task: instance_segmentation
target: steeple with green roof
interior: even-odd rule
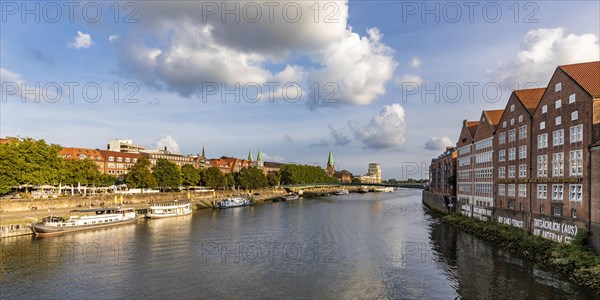
[[[262,162],[262,158],[260,149],[259,149],[257,157],[257,161],[260,162]]]
[[[248,159],[251,163],[252,161],[252,151],[250,148],[249,152],[247,161]]]
[[[332,157],[332,152],[330,149],[329,156],[327,164],[328,167],[331,166],[333,167],[334,166],[333,155]]]
[[[332,152],[330,149],[329,156],[327,164],[326,171],[328,175],[329,176],[333,176],[335,173],[334,161],[333,160]]]

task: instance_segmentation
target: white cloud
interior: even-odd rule
[[[115,43],[119,50],[119,62],[122,70],[154,87],[168,89],[188,97],[203,91],[207,83],[224,83],[229,85],[253,83],[262,84],[275,81],[281,83],[301,81],[301,91],[305,91],[314,82],[325,84],[332,81],[338,89],[333,96],[343,104],[369,104],[385,92],[384,86],[391,77],[396,64],[389,48],[380,41],[382,36],[376,28],[369,29],[367,36],[361,36],[348,27],[348,1],[326,3],[318,2],[322,10],[329,6],[322,16],[333,22],[315,22],[313,13],[300,13],[298,20],[291,21],[295,6],[302,12],[313,12],[315,3],[306,1],[294,2],[281,1],[274,5],[272,1],[241,2],[221,1],[180,1],[175,5],[161,1],[140,2],[140,22],[121,43]],[[206,14],[206,7],[216,5],[219,12],[225,6],[234,10],[237,4],[243,7],[237,13],[224,16],[220,13]],[[246,6],[257,6],[262,8],[262,14],[255,23],[247,20],[254,18],[254,8],[245,11]],[[280,88],[272,95],[266,94],[260,95],[262,99],[282,98]],[[304,69],[293,63],[307,61],[315,67]],[[323,90],[316,98],[322,100],[331,90]],[[303,92],[301,99],[307,100],[309,92]],[[273,70],[280,65],[286,65],[282,71]],[[268,12],[271,5],[274,10],[272,16]],[[299,94],[287,95],[292,99]],[[233,18],[240,17],[239,23]]]
[[[392,78],[393,72],[397,65],[393,58],[391,48],[380,42],[382,36],[376,28],[372,28],[368,30],[368,36],[361,37],[356,33],[348,31],[344,39],[331,45],[321,52],[320,61],[324,67],[313,72],[309,78],[309,85],[318,84],[320,93],[316,96],[311,93],[309,104],[313,107],[317,105],[329,105],[332,99],[342,104],[365,105],[372,103],[379,96],[385,94],[385,83]],[[330,82],[335,83],[335,88],[326,88],[326,84]]]
[[[431,138],[425,143],[424,148],[428,150],[438,151],[439,150],[445,150],[446,147],[452,147],[454,143],[446,136],[442,137],[433,137]]]
[[[67,93],[66,91],[61,90],[59,91],[52,87],[43,90],[35,87],[35,84],[28,84],[21,74],[13,72],[4,68],[0,68],[0,86],[2,86],[2,99],[12,96],[17,97],[21,102],[27,100],[44,103],[44,102],[51,103],[59,101],[62,97],[62,92]]]
[[[91,35],[89,34],[82,33],[81,31],[78,31],[76,36],[74,37],[72,42],[71,42],[66,45],[70,48],[81,49],[81,48],[85,49],[90,47],[93,43]]]
[[[409,62],[409,67],[413,68],[414,69],[419,69],[421,65],[422,61],[417,57],[415,55]]]
[[[357,121],[350,121],[349,124],[350,128],[356,139],[362,142],[366,148],[377,149],[400,149],[403,147],[405,140],[405,115],[403,107],[399,104],[395,103],[391,105],[384,105],[378,115],[374,116],[368,124],[361,127]]]
[[[108,39],[109,43],[112,43],[118,39],[120,37],[117,35],[110,35]]]
[[[567,64],[600,60],[600,47],[598,43],[598,36],[592,33],[578,35],[574,34],[565,35],[563,28],[542,28],[529,31],[526,35],[521,46],[521,51],[517,53],[516,58],[512,61],[507,63],[499,62],[496,68],[491,70],[487,70],[487,74],[506,88],[513,86],[517,83],[519,87],[526,87],[528,83],[532,83],[536,86],[542,87],[546,85],[557,66]]]
[[[170,135],[166,135],[166,136],[159,138],[155,143],[156,148],[160,150],[162,150],[166,147],[168,151],[172,152],[173,153],[180,153],[180,148],[178,142]]]
[[[403,84],[414,84],[419,85],[423,83],[424,81],[420,76],[412,74],[402,74],[404,75],[400,78],[396,78],[396,84],[400,85],[398,86],[403,86]]]

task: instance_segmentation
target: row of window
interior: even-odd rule
[[[518,158],[521,159],[526,159],[527,157],[527,146],[525,145],[521,145],[523,146],[519,146],[519,153]],[[516,160],[516,148],[509,148],[508,151],[508,159],[509,161]],[[503,163],[506,159],[506,153],[504,149],[498,151],[499,161]]]
[[[569,201],[582,202],[582,184],[569,184]],[[498,187],[498,195],[501,196],[515,197],[515,189],[517,185],[513,184],[500,184]],[[564,194],[564,184],[552,184],[552,200],[557,200],[562,201]],[[548,193],[548,185],[544,184],[537,184],[537,199],[547,199]],[[523,198],[527,197],[527,184],[518,184],[518,194],[519,198]]]
[[[569,152],[569,163],[570,168],[569,176],[583,176],[583,150],[574,150]],[[558,153],[552,153],[552,177],[559,177],[564,176],[564,156],[562,152]],[[548,155],[538,155],[537,160],[537,177],[548,177]]]
[[[570,143],[583,142],[583,124],[571,127],[570,128]],[[553,146],[557,146],[564,145],[564,129],[560,129],[552,132],[553,142]],[[548,133],[544,133],[537,136],[538,149],[543,149],[548,147]]]
[[[133,163],[137,162],[137,159],[135,158],[131,159],[127,157],[124,159],[121,157],[117,157],[116,160],[118,162],[124,162],[122,161],[129,162],[133,162]],[[115,161],[115,157],[111,156],[109,156],[108,160],[109,162],[113,162]]]
[[[519,140],[522,140],[527,138],[527,125],[526,125],[519,127]],[[508,142],[512,142],[516,141],[516,129],[512,129],[508,130]],[[502,132],[498,134],[499,144],[505,144],[506,142],[506,132]]]
[[[527,167],[525,164],[521,164],[520,166],[519,164],[519,178],[527,178]],[[515,178],[516,168],[516,166],[508,166],[508,178]],[[506,171],[505,167],[499,167],[498,170],[498,177],[501,178],[506,178]]]

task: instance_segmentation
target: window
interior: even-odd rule
[[[569,97],[569,101],[568,103],[570,104],[575,102],[576,100],[576,96],[575,94],[571,94]]]
[[[581,142],[583,141],[583,125],[581,124],[576,126],[570,127],[570,143]]]
[[[499,167],[498,172],[499,179],[500,178],[505,178],[505,167]]]
[[[548,144],[548,137],[547,133],[539,135],[538,136],[538,149],[540,149],[547,148]]]
[[[542,114],[546,113],[547,111],[547,105],[543,105],[542,108]]]
[[[515,200],[513,199],[508,199],[507,203],[508,201],[507,205],[509,209],[514,209]]]
[[[544,204],[540,205],[540,214],[544,214],[544,205],[542,205]]]
[[[515,186],[514,184],[510,184],[509,186],[508,184],[508,196],[511,197],[511,196],[514,197],[515,195]]]
[[[515,166],[509,166],[508,169],[508,177],[511,178],[515,178],[515,173],[516,171]]]
[[[526,139],[527,135],[527,127],[526,125],[519,127],[519,137],[520,141],[522,139]]]
[[[512,129],[508,131],[508,142],[514,142],[516,139],[516,130],[514,129]]]
[[[576,201],[581,202],[582,200],[582,185],[580,184],[573,184],[569,185],[570,194],[569,199],[571,201]]]
[[[502,126],[504,128],[506,128],[507,124],[507,122],[505,121],[503,121]]]
[[[573,111],[571,114],[571,121],[577,120],[578,118],[578,111]]]
[[[521,145],[523,146],[519,146],[519,159],[526,159],[527,157],[527,146],[525,145]]]
[[[537,187],[537,195],[538,199],[546,199],[547,197],[547,185],[543,184],[538,184]]]
[[[118,157],[117,160],[118,162],[122,162],[123,161],[122,157]]]
[[[579,150],[570,151],[570,176],[582,176],[583,170],[583,152],[581,149]]]
[[[555,92],[561,91],[561,84],[560,82],[556,84],[555,87]]]
[[[504,184],[500,184],[498,187],[498,193],[500,196],[504,196],[505,194],[505,186]]]
[[[556,99],[555,105],[555,109],[559,109],[561,106],[561,99],[557,100]]]
[[[130,158],[125,158],[125,162],[130,162]]]
[[[520,166],[519,164],[519,178],[526,178],[527,176],[527,171],[526,166],[525,164],[521,164]]]
[[[115,161],[114,160],[114,157],[110,156],[108,160],[111,162]]]
[[[552,214],[555,216],[562,216],[562,205],[553,205],[552,208]]]
[[[517,159],[516,158],[516,149],[514,148],[510,148],[509,151],[509,157],[508,159],[509,161]]]
[[[538,155],[537,162],[537,176],[540,177],[547,177],[548,173],[548,164],[547,155]]]
[[[510,111],[513,112],[515,108],[514,104],[513,103],[510,107]]]
[[[499,160],[500,162],[504,162],[506,158],[506,154],[505,150],[499,150]]]
[[[571,210],[571,217],[574,219],[578,218],[577,217],[576,210],[577,209],[573,208]]]
[[[562,120],[561,116],[559,116],[555,118],[555,125],[561,125],[562,121]]]
[[[553,146],[557,146],[565,144],[564,143],[564,131],[565,130],[561,129],[553,132]]]
[[[552,184],[553,192],[552,199],[555,200],[563,200],[563,185],[561,184],[554,184],[553,186]]]
[[[514,118],[511,118],[510,123],[511,126],[514,125]]]
[[[506,135],[503,131],[502,133],[499,133],[499,144],[504,144],[506,141]]]
[[[86,157],[86,155],[84,154],[80,154],[78,155],[79,159],[85,159]]]
[[[519,118],[519,122],[523,122],[523,115],[520,115]]]
[[[519,197],[523,197],[522,198],[526,197],[526,185],[524,184],[519,184]]]
[[[545,128],[545,121],[541,121],[543,122],[540,122],[540,130],[546,129]]]
[[[553,162],[552,160],[553,168],[553,177],[559,177],[564,175],[564,160],[563,153],[561,152],[559,153],[554,153],[553,156]]]

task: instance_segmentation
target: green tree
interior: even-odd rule
[[[278,186],[280,183],[280,177],[278,173],[279,172],[272,172],[268,174],[267,175],[268,186]]]
[[[235,175],[232,173],[227,173],[229,174],[225,175],[226,181],[226,186],[231,186],[229,187],[235,188],[236,184],[236,182]]]
[[[164,159],[158,159],[155,166],[152,169],[152,173],[156,179],[157,183],[161,190],[161,191],[168,190],[178,189],[182,182],[181,173],[179,166],[172,162],[168,160]]]
[[[181,172],[182,184],[187,187],[192,186],[198,185],[200,181],[200,172],[194,166],[190,164],[186,164],[181,168]]]
[[[60,182],[67,184],[75,186],[80,184],[83,186],[87,186],[96,185],[99,181],[101,174],[97,164],[93,161],[89,159],[78,160],[68,159],[63,162],[62,177]]]
[[[48,144],[43,140],[34,140],[30,138],[19,140],[14,140],[4,144],[0,144],[0,194],[4,194],[10,191],[12,187],[21,184],[29,184],[33,185],[46,184],[57,185],[60,181],[62,174],[63,159],[59,155],[62,146],[52,144]]]
[[[280,168],[281,182],[283,184],[300,184],[323,183],[333,183],[338,181],[334,178],[328,176],[325,170],[320,167],[316,166],[301,165],[285,164]]]
[[[352,179],[352,183],[359,184],[361,183],[361,180],[358,178],[356,177]]]
[[[146,158],[142,156],[129,170],[125,177],[125,183],[131,188],[156,188],[158,185],[156,179],[150,171],[151,162]]]
[[[100,175],[97,180],[96,184],[97,186],[106,187],[111,186],[116,184],[117,178],[114,177],[114,176],[107,174],[100,174]]]
[[[226,178],[217,167],[211,167],[206,170],[204,175],[205,181],[205,185],[207,186],[215,189],[223,187],[226,185]]]
[[[237,180],[238,182],[238,186],[244,189],[255,189],[268,186],[268,183],[267,179],[264,175],[261,170],[254,167],[245,168],[240,170]]]

